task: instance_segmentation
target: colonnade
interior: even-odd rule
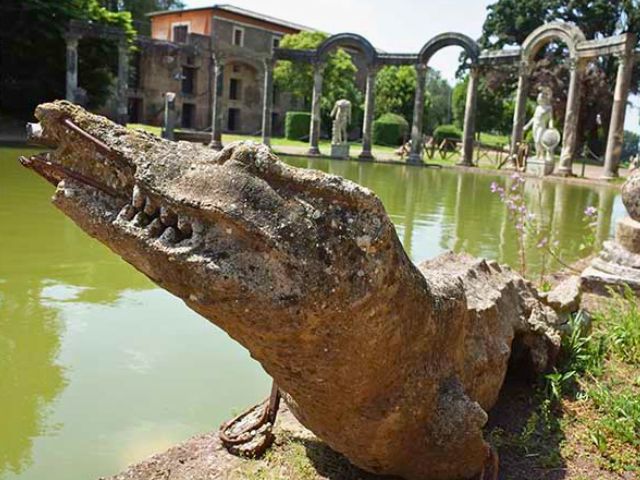
[[[549,42],[559,40],[568,47],[570,75],[562,144],[558,172],[569,176],[576,154],[580,108],[581,79],[590,60],[601,55],[614,55],[619,61],[607,143],[603,176],[609,178],[616,177],[622,149],[625,112],[635,55],[636,34],[628,34],[588,41],[577,26],[564,23],[551,23],[540,27],[530,34],[518,50],[487,51],[481,52],[476,42],[463,34],[451,32],[439,35],[428,41],[418,54],[397,54],[378,52],[364,37],[349,33],[338,34],[326,39],[316,50],[297,50],[276,48],[272,56],[264,57],[262,104],[262,141],[268,145],[271,141],[273,97],[273,68],[278,59],[307,63],[313,65],[313,85],[308,154],[318,155],[321,129],[321,101],[323,90],[324,71],[328,54],[337,48],[345,48],[359,52],[365,58],[366,78],[361,160],[372,159],[372,139],[375,105],[375,87],[377,71],[384,66],[414,65],[417,77],[411,133],[411,145],[408,163],[421,163],[423,148],[422,134],[425,99],[425,86],[428,64],[433,54],[445,47],[455,45],[463,48],[469,63],[468,81],[463,128],[461,164],[472,166],[478,82],[482,68],[494,67],[500,63],[519,64],[519,74],[509,155],[514,158],[522,141],[531,76],[536,54]],[[117,104],[118,121],[127,122],[128,45],[123,32],[116,29],[89,27],[73,22],[66,36],[66,99],[77,102],[78,82],[78,44],[83,37],[94,36],[116,40],[118,47]],[[225,59],[214,54],[212,97],[212,129],[210,146],[215,149],[222,149],[222,87]]]

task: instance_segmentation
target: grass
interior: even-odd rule
[[[614,294],[612,299],[594,315],[591,330],[585,316],[576,316],[570,321],[571,334],[565,336],[559,361],[555,370],[544,377],[534,390],[534,408],[530,411],[521,428],[509,431],[499,428],[489,429],[489,439],[500,451],[511,451],[512,455],[533,459],[531,468],[582,470],[586,478],[640,478],[640,311],[637,298],[629,289],[624,294]]]
[[[272,146],[276,152],[293,153],[297,151],[304,154],[308,148],[308,142],[302,141],[291,140],[281,137],[272,137],[271,142]],[[382,145],[373,145],[373,155],[388,160],[396,160],[399,162],[405,162],[407,157],[403,160],[393,152],[399,147]],[[457,153],[444,158],[438,153],[431,159],[425,157],[425,162],[443,165],[452,165],[460,161],[460,155]],[[222,140],[223,144],[243,140],[251,140],[257,142],[262,141],[260,136],[230,134],[222,134]],[[140,129],[159,136],[161,131],[160,127],[143,124],[128,124],[129,128]],[[350,142],[351,148],[351,156],[354,158],[358,156],[361,151],[361,143],[357,142]],[[322,139],[319,143],[319,147],[324,154],[329,154],[331,141],[327,139]],[[488,139],[499,140],[499,136],[486,134]]]
[[[506,135],[496,134],[481,132],[480,135],[480,143],[493,146],[502,146],[509,145],[509,137]]]

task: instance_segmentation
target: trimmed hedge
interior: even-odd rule
[[[373,138],[373,143],[379,145],[399,145],[402,143],[408,132],[409,128],[408,122],[401,116],[393,113],[384,114],[374,121],[372,134]]]
[[[434,130],[433,135],[434,141],[439,145],[444,139],[461,140],[462,138],[462,132],[457,126],[453,125],[440,125]]]
[[[290,140],[301,140],[308,139],[310,130],[311,114],[308,112],[299,112],[291,111],[286,113],[285,120],[285,137]]]

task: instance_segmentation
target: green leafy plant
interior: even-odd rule
[[[285,137],[290,140],[300,140],[308,138],[310,129],[311,115],[309,112],[295,112],[291,111],[286,113],[285,120]]]
[[[378,118],[373,124],[373,143],[379,145],[400,145],[407,136],[409,128],[408,122],[401,116],[393,113],[387,113]]]

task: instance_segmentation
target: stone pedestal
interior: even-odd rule
[[[608,286],[618,290],[622,290],[626,284],[637,293],[640,293],[640,223],[628,217],[617,222],[615,241],[608,241],[604,243],[603,248],[599,254],[583,272],[581,276],[584,290],[606,295]]]
[[[331,157],[341,159],[348,159],[349,155],[350,145],[347,143],[340,144],[331,144]]]
[[[545,160],[541,160],[536,157],[532,157],[527,159],[527,164],[526,168],[526,172],[540,177],[550,175],[553,173],[555,164],[554,161]]]

